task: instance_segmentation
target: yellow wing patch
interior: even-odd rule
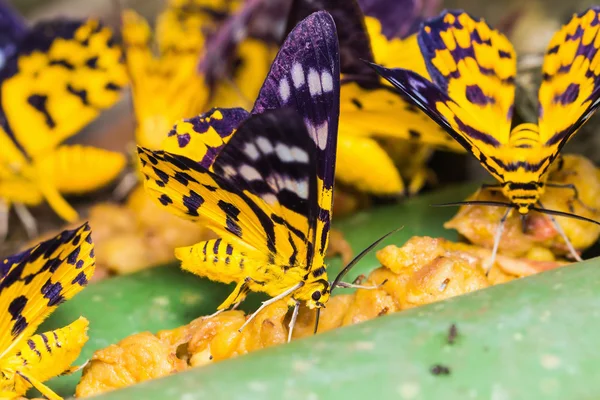
[[[186,119],[178,121],[173,128],[169,132],[163,143],[162,147],[165,151],[185,156],[202,164],[207,167],[211,165],[220,151],[229,140],[235,132],[238,126],[249,116],[248,112],[241,108],[232,108],[228,109],[216,108],[210,110],[206,113],[193,118]]]

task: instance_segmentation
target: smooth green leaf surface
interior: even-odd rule
[[[577,266],[565,268],[432,305],[395,314],[223,362],[104,395],[98,398],[191,399],[218,398],[273,399],[363,398],[367,395],[390,398],[458,399],[585,398],[585,393],[597,393],[600,385],[589,381],[594,370],[596,329],[600,312],[596,287],[600,276],[594,267],[598,259]],[[136,332],[169,329],[186,324],[198,316],[212,313],[229,292],[231,287],[210,282],[180,271],[174,264],[91,285],[74,299],[61,306],[43,328],[47,329],[62,326],[83,315],[90,319],[90,339],[79,360],[86,360],[95,351]],[[456,212],[456,208],[431,208],[430,204],[460,200],[475,189],[471,185],[445,190],[400,204],[359,213],[348,219],[334,223],[344,234],[356,253],[387,232],[400,226],[405,228],[379,246],[391,243],[400,245],[415,234],[456,239],[456,232],[443,230],[442,224]],[[65,396],[72,395],[79,376],[55,378],[49,385]],[[346,280],[379,266],[373,251],[350,274]],[[454,345],[447,344],[446,336],[451,323],[457,323],[459,335]],[[433,375],[429,370],[437,364],[448,367],[450,375]],[[261,297],[256,295],[244,305],[247,310],[254,309]],[[339,259],[329,264],[330,278],[340,269]]]

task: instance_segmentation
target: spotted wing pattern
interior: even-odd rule
[[[318,200],[319,210],[310,210],[319,214],[314,220],[318,225],[309,224],[314,231],[310,234],[315,236],[313,243],[316,247],[319,257],[324,257],[328,242],[332,213],[334,176],[335,172],[340,93],[339,75],[339,53],[335,22],[330,14],[320,10],[306,18],[291,31],[280,50],[263,85],[253,109],[253,113],[260,113],[266,110],[289,107],[297,111],[302,116],[315,145],[318,181]]]
[[[600,46],[600,7],[593,7],[575,16],[553,36],[546,52],[543,65],[543,79],[539,92],[539,127],[540,139],[543,144],[552,148],[553,158],[557,155],[561,148],[571,137],[591,116],[596,110],[600,103],[600,54],[598,50]]]
[[[204,114],[177,122],[174,127],[170,130],[166,138],[163,142],[162,148],[166,151],[176,154],[180,154],[197,161],[206,168],[210,169],[213,163],[226,144],[233,135],[238,127],[250,114],[245,110],[241,108],[213,108]]]
[[[41,243],[36,246],[2,261],[0,269],[4,275],[0,282],[0,321],[0,359],[15,352],[21,342],[30,338],[41,323],[58,305],[72,297],[86,286],[93,273],[95,266],[93,245],[89,225],[85,224],[76,230],[65,231],[53,239]]]
[[[196,162],[183,156],[161,151],[152,151],[142,148],[138,149],[147,189],[160,203],[178,215],[193,220],[203,219],[221,237],[237,251],[244,251],[251,258],[268,259],[270,264],[292,267],[298,265],[307,266],[308,209],[315,209],[316,168],[315,153],[307,150],[314,146],[300,116],[292,110],[280,109],[252,116],[242,124],[214,163],[213,172]]]
[[[372,85],[378,82],[378,77],[361,60],[374,61],[373,53],[365,24],[363,12],[356,0],[293,0],[287,23],[287,32],[291,32],[298,22],[315,12],[323,10],[328,12],[333,17],[338,35],[340,51],[340,69],[342,73],[354,77],[360,77],[363,84],[367,82]]]
[[[111,31],[95,20],[79,21],[58,19],[37,23],[21,41],[14,56],[7,60],[5,66],[0,72],[1,98],[0,125],[19,149],[29,157],[34,158],[52,149],[66,138],[74,134],[98,115],[101,110],[110,106],[118,100],[121,88],[127,81],[120,48],[114,44]]]
[[[516,57],[513,47],[504,35],[492,29],[481,19],[475,19],[463,11],[445,11],[438,17],[427,21],[419,31],[418,41],[430,75],[434,83],[456,103],[459,107],[450,107],[457,119],[466,126],[463,135],[470,128],[483,132],[489,131],[498,143],[508,143],[513,111],[514,95],[514,80],[516,72]]]

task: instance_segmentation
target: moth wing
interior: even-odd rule
[[[204,220],[225,242],[230,243],[239,251],[255,251],[271,256],[273,261],[281,265],[305,264],[307,235],[309,229],[307,215],[311,205],[310,198],[315,196],[317,182],[315,152],[309,152],[307,142],[312,142],[301,117],[293,110],[279,109],[251,116],[238,129],[213,165],[214,172],[191,159],[175,154],[138,148],[146,187],[151,195],[177,215],[193,220]]]
[[[0,124],[21,151],[33,158],[53,148],[97,117],[101,110],[113,105],[120,96],[120,89],[128,80],[121,58],[121,50],[114,43],[111,31],[94,19],[83,22],[58,19],[36,24],[20,42],[16,53],[6,61],[5,67],[0,71],[1,100]]]
[[[58,305],[72,297],[86,286],[94,271],[95,263],[90,226],[85,224],[78,229],[64,231],[55,238],[45,241],[25,251],[3,260],[0,266],[2,277],[0,281],[0,316],[0,349],[4,350],[0,357],[12,354],[19,346],[21,341],[32,336],[37,328],[43,321]]]
[[[241,123],[247,119],[250,114],[242,108],[214,108],[198,116],[178,121],[169,132],[163,142],[162,147],[165,151],[185,156],[199,163],[209,170],[225,146],[234,134]]]
[[[543,66],[543,80],[538,94],[539,106],[539,129],[541,142],[546,146],[552,147],[553,159],[572,136],[593,114],[600,104],[600,43],[599,25],[600,21],[600,7],[593,7],[575,16],[554,35],[545,54]]]
[[[340,57],[336,31],[336,25],[331,15],[323,10],[312,14],[299,23],[289,34],[281,48],[262,87],[252,112],[259,113],[269,110],[287,107],[293,109],[301,116],[312,139],[311,146],[304,149],[315,153],[317,166],[316,173],[318,177],[316,204],[307,210],[308,223],[311,228],[311,242],[320,258],[324,256],[328,242],[332,210],[339,113],[340,73]]]
[[[42,156],[38,163],[40,167],[52,182],[58,191],[63,194],[82,194],[102,188],[114,180],[121,172],[128,162],[123,154],[94,147],[78,145],[61,145],[55,151]]]
[[[475,156],[494,177],[501,179],[501,168],[489,155],[494,153],[501,144],[492,134],[477,130],[464,121],[471,121],[470,116],[464,109],[437,86],[430,81],[411,71],[400,69],[390,69],[373,64],[373,68],[382,76],[441,127],[469,152]]]
[[[431,79],[462,111],[459,117],[468,128],[462,130],[464,136],[469,134],[465,132],[470,128],[481,132],[490,132],[497,143],[508,144],[513,111],[514,95],[514,80],[516,72],[516,55],[512,46],[505,36],[492,28],[482,19],[475,19],[465,12],[449,10],[442,13],[439,17],[428,20],[422,26],[418,35],[418,41]]]
[[[20,14],[9,5],[5,0],[0,3],[0,69],[4,67],[6,60],[13,56],[16,53],[19,43],[27,33],[28,29],[25,21]]]

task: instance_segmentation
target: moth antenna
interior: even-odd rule
[[[600,222],[589,218],[570,213],[556,210],[547,209],[543,208],[542,204],[538,202],[541,208],[531,207],[530,209],[538,212],[544,214],[564,217],[576,219],[583,221],[589,222],[600,226]]]
[[[501,237],[504,230],[505,223],[512,208],[508,208],[501,219],[497,228],[494,238],[494,242],[491,256],[489,260],[488,264],[486,268],[486,276],[488,275],[493,265],[494,265],[498,250]]]
[[[344,267],[336,277],[332,283],[330,287],[330,294],[345,275],[355,265],[366,255],[382,241],[391,235],[404,228],[400,227],[389,232],[378,239],[366,248]]]
[[[454,202],[438,204],[432,204],[429,206],[436,207],[448,207],[452,206],[473,205],[477,205],[495,207],[503,207],[516,208],[515,204],[510,203],[495,201],[482,201],[475,200],[471,201],[466,201]]]
[[[565,242],[571,254],[575,260],[579,262],[584,261],[577,252],[571,242],[562,228],[558,222],[554,217],[551,212],[549,213],[545,213],[551,221],[557,231],[561,236]],[[548,211],[555,211],[553,210],[548,210],[543,207],[542,203],[538,201],[541,209],[535,211],[541,212],[541,210]],[[597,223],[596,221],[590,220],[593,222]]]

